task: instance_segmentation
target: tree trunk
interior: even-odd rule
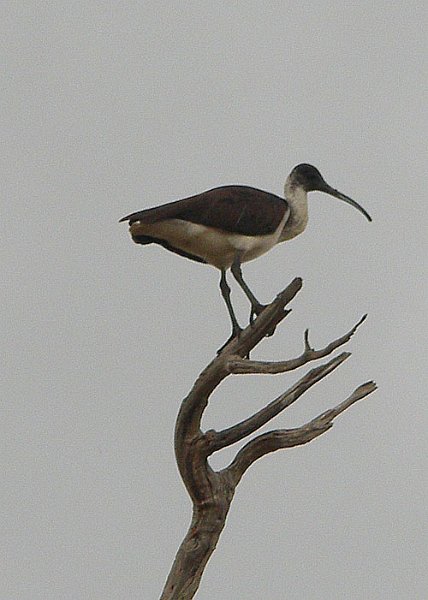
[[[234,493],[234,487],[227,483],[225,477],[218,473],[213,473],[213,497],[211,501],[194,506],[192,520],[188,531],[177,553],[160,600],[187,600],[193,598],[199,586],[206,564],[214,551],[221,533],[225,525],[226,519]]]

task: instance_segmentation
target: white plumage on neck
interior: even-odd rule
[[[289,205],[290,209],[290,215],[284,227],[279,240],[281,242],[291,239],[303,232],[306,227],[308,220],[308,210],[307,193],[302,186],[299,185],[294,181],[289,176],[285,182],[284,191],[285,198]]]

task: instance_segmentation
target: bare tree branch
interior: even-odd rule
[[[225,447],[235,443],[249,435],[260,428],[292,404],[307,390],[330,373],[349,357],[350,353],[344,352],[327,363],[311,370],[289,389],[255,414],[236,425],[219,432],[215,432],[211,430],[206,434],[209,438],[208,444],[210,454]]]
[[[204,569],[215,548],[225,522],[236,487],[244,473],[255,460],[273,451],[306,443],[328,430],[331,426],[334,418],[358,400],[366,396],[377,388],[372,381],[356,389],[351,396],[334,408],[323,413],[302,427],[288,430],[277,430],[257,436],[242,448],[228,467],[220,471],[214,471],[207,462],[210,454],[250,435],[293,403],[308,389],[342,364],[351,355],[347,351],[311,370],[285,392],[256,413],[240,423],[219,432],[211,430],[203,433],[201,429],[201,420],[212,393],[230,373],[277,373],[295,369],[313,360],[326,356],[348,341],[365,317],[346,334],[319,350],[311,349],[307,330],[304,336],[304,352],[293,360],[267,363],[245,359],[251,350],[268,335],[272,335],[276,327],[290,312],[286,307],[302,287],[302,279],[296,278],[261,313],[254,322],[223,348],[221,352],[203,371],[182,403],[177,419],[175,433],[175,452],[179,471],[193,503],[193,514],[189,529],[177,553],[160,600],[190,600],[197,591]]]
[[[330,354],[339,347],[349,341],[359,326],[363,323],[367,316],[365,314],[360,320],[349,332],[330,343],[322,349],[316,350],[312,348],[309,343],[309,330],[305,330],[304,340],[305,348],[302,354],[298,357],[290,360],[273,362],[271,361],[262,361],[246,360],[232,355],[227,362],[227,368],[231,374],[278,374],[294,370],[310,362],[326,356]]]
[[[251,325],[248,326],[240,335],[229,343],[222,351],[220,356],[228,356],[233,355],[243,357],[247,356],[252,349],[265,337],[272,335],[276,327],[291,311],[284,308],[295,296],[300,290],[303,284],[301,278],[295,278],[282,292],[278,294],[274,301],[265,307],[264,309]]]
[[[245,472],[256,460],[265,455],[280,449],[292,447],[305,444],[329,430],[333,425],[334,418],[358,401],[376,390],[376,385],[372,382],[368,382],[358,388],[344,401],[335,407],[321,414],[309,422],[298,428],[287,430],[275,430],[258,436],[246,444],[237,454],[234,460],[224,471],[230,471],[237,485]]]
[[[310,422],[315,425],[332,422],[334,418],[343,412],[359,400],[366,397],[377,389],[375,382],[369,381],[355,389],[351,395],[341,403],[332,409],[330,409],[321,414]]]
[[[296,278],[281,292],[271,304],[267,306],[254,322],[241,332],[240,336],[229,343],[224,349],[204,370],[197,379],[193,387],[186,398],[182,402],[176,423],[175,434],[175,450],[177,463],[181,476],[192,499],[199,502],[211,494],[212,480],[212,473],[207,462],[206,439],[203,435],[200,427],[202,415],[207,405],[210,396],[223,379],[230,374],[226,366],[230,354],[245,356],[280,322],[291,312],[284,308],[295,296],[302,287],[302,282],[301,278]]]

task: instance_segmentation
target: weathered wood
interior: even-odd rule
[[[189,529],[178,550],[160,600],[190,600],[196,593],[205,567],[216,546],[224,526],[236,487],[247,469],[261,456],[277,450],[307,443],[332,428],[334,418],[353,404],[373,392],[377,386],[371,381],[359,387],[344,401],[299,428],[287,430],[274,430],[257,436],[248,442],[239,450],[229,466],[216,473],[208,463],[208,456],[229,445],[246,438],[292,404],[306,391],[338,367],[351,355],[346,351],[326,363],[311,370],[289,389],[249,418],[220,432],[209,430],[204,433],[201,429],[201,420],[211,395],[224,379],[233,373],[261,373],[272,374],[296,369],[314,360],[327,356],[350,339],[365,317],[347,333],[320,350],[315,350],[310,347],[306,331],[304,352],[295,359],[278,362],[252,361],[246,358],[251,350],[267,335],[271,335],[277,326],[290,312],[286,307],[302,287],[302,281],[297,278],[266,307],[253,323],[227,345],[217,357],[202,371],[188,395],[182,402],[177,419],[175,433],[175,453],[180,474],[193,503],[193,515]]]

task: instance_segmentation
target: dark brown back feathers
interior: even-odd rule
[[[151,223],[172,219],[179,219],[215,228],[226,231],[250,236],[271,234],[277,229],[284,215],[289,209],[287,202],[282,198],[270,193],[255,188],[244,186],[225,186],[213,189],[191,197],[134,213],[125,217],[120,221],[127,221],[131,224],[136,221]]]

